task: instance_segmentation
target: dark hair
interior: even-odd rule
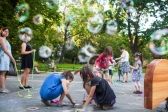
[[[72,73],[71,72],[71,71],[66,71],[61,74],[64,78],[65,76],[65,79],[72,79],[73,81],[74,77]]]
[[[121,50],[125,49],[124,46],[121,46],[120,49]]]
[[[98,57],[98,55],[96,55],[92,56],[89,60],[89,64],[91,65],[94,65],[96,60]]]
[[[143,58],[141,53],[137,52],[134,54],[135,57],[139,57],[142,64],[143,64]]]
[[[1,27],[2,31],[4,31],[9,28],[5,27],[2,27],[2,29]]]
[[[0,34],[1,32],[1,36],[2,36],[2,32],[6,30],[7,29],[9,28],[6,27],[2,27],[1,30]]]
[[[104,54],[107,55],[112,55],[112,47],[111,46],[107,46],[104,50]]]
[[[82,69],[80,71],[80,75],[84,83],[86,83],[87,82],[89,78],[93,78],[94,76],[92,72],[92,70],[90,66],[88,65],[84,65]]]

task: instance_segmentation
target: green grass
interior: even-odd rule
[[[69,70],[74,71],[78,70],[84,65],[80,64],[58,64],[54,66],[56,67],[56,71],[65,71]],[[44,63],[38,63],[38,69],[41,71],[51,71],[52,70],[49,65],[50,64]]]

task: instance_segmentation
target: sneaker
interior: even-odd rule
[[[132,93],[137,94],[138,94],[138,91],[135,91]]]
[[[24,86],[25,89],[29,89],[32,88],[32,87],[28,85],[29,86]]]
[[[0,89],[0,93],[6,93],[6,94],[10,92],[8,89]]]
[[[24,87],[23,86],[19,86],[19,89],[24,89]]]
[[[137,94],[142,94],[142,91],[137,91]]]

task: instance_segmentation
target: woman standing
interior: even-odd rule
[[[0,93],[8,93],[9,91],[10,90],[6,89],[6,85],[5,82],[6,82],[5,75],[8,70],[9,72],[10,59],[13,63],[15,67],[16,66],[16,62],[11,53],[11,47],[9,43],[6,38],[7,36],[8,38],[9,32],[8,28],[5,28],[5,27],[1,29],[0,42]]]
[[[35,52],[35,51],[28,42],[30,41],[30,37],[26,34],[24,34],[25,38],[23,40],[21,47],[21,59],[22,57],[21,62],[21,69],[25,70],[23,72],[23,73],[21,77],[21,86],[18,88],[23,89],[25,88],[26,89],[32,88],[32,87],[28,85],[29,74],[30,72],[33,67],[33,54],[31,53]]]

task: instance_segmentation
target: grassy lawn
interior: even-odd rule
[[[80,69],[83,65],[81,64],[57,64],[56,66],[55,64],[56,71],[64,71],[68,70],[75,71]],[[52,71],[52,69],[49,64],[45,63],[38,63],[38,68],[40,71],[44,71],[49,72],[47,71]]]

